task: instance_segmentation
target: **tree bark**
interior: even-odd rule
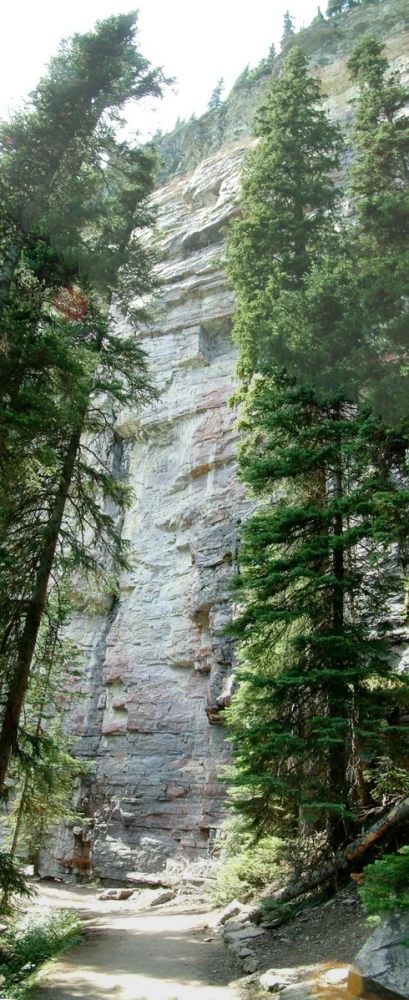
[[[12,237],[11,243],[5,254],[3,264],[0,273],[0,319],[2,318],[9,300],[11,287],[17,267],[19,263],[24,243],[24,235],[22,230],[16,230]]]
[[[8,691],[0,735],[0,798],[4,790],[5,782],[10,756],[17,746],[18,729],[20,718],[28,683],[33,656],[46,603],[48,587],[66,504],[72,479],[80,443],[82,428],[82,424],[71,433],[53,506],[45,532],[44,543],[37,571],[36,579],[19,643],[16,660]]]
[[[282,903],[290,902],[309,892],[314,890],[333,877],[340,871],[345,870],[353,862],[363,854],[376,842],[380,839],[394,826],[398,825],[409,817],[409,796],[396,804],[389,813],[384,816],[357,839],[349,844],[344,850],[339,852],[333,862],[329,863],[308,878],[298,883],[289,886],[273,894],[267,899]],[[251,916],[253,920],[257,920],[262,914],[261,909],[253,910]]]
[[[333,523],[333,536],[337,543],[332,553],[332,570],[335,583],[332,589],[332,627],[334,636],[343,636],[345,615],[344,600],[344,580],[345,574],[343,536],[344,527],[342,513],[335,511]],[[339,802],[347,803],[346,758],[345,747],[336,745],[329,750],[329,784]],[[327,818],[328,841],[331,848],[335,853],[346,838],[344,818],[330,813]],[[344,490],[343,460],[341,450],[341,438],[339,432],[337,437],[333,472],[333,497],[335,501],[342,499]],[[340,698],[340,689],[342,685],[343,661],[339,659],[336,666],[340,679],[335,699],[329,692],[328,707],[328,717],[339,718],[342,704],[342,712],[348,711],[345,700]],[[332,418],[337,425],[342,418],[341,403],[336,403],[333,409]]]

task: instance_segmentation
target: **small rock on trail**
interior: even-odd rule
[[[220,940],[204,941],[208,933],[209,914],[170,910],[143,912],[137,910],[133,900],[125,902],[112,901],[110,910],[107,902],[100,902],[95,894],[91,896],[88,889],[87,896],[87,917],[91,918],[90,929],[84,944],[72,950],[50,966],[33,992],[31,1000],[112,1000],[234,1000],[239,1000],[235,987],[228,984],[242,974],[239,963],[225,948]],[[72,892],[72,908],[77,909],[77,899],[81,894],[77,885]],[[60,905],[66,908],[70,894],[65,885]],[[51,893],[58,897],[58,886]]]

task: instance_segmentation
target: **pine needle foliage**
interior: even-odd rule
[[[134,306],[153,291],[152,254],[142,245],[141,231],[153,223],[148,198],[154,186],[155,153],[118,141],[114,130],[126,101],[160,93],[164,78],[159,70],[152,70],[137,48],[137,16],[133,13],[98,22],[95,31],[64,42],[27,104],[9,123],[0,124],[0,191],[3,199],[0,217],[0,425],[2,475],[0,487],[0,655],[3,695],[0,740],[0,787],[2,791],[11,754],[19,755],[20,720],[43,620],[47,617],[51,584],[60,580],[69,563],[73,573],[99,572],[112,577],[115,567],[126,566],[126,550],[117,525],[131,494],[123,477],[119,474],[114,431],[115,415],[122,405],[139,406],[155,396],[144,353],[135,334],[135,326],[146,318],[146,309]],[[113,295],[131,323],[126,333],[109,314]]]
[[[239,388],[235,399],[241,402],[239,472],[259,506],[241,530],[240,575],[234,580],[239,611],[229,631],[238,641],[241,686],[229,712],[234,758],[234,804],[254,825],[259,834],[298,836],[314,833],[334,852],[349,838],[378,798],[377,777],[386,764],[396,774],[406,765],[408,733],[398,714],[408,697],[407,677],[393,670],[394,630],[405,612],[397,556],[404,551],[409,519],[407,419],[388,426],[371,406],[382,384],[393,388],[384,345],[393,343],[392,327],[385,332],[385,310],[364,289],[375,260],[361,204],[358,225],[342,227],[334,215],[337,197],[332,177],[339,158],[339,135],[323,114],[316,82],[310,79],[303,54],[293,48],[258,120],[260,141],[246,163],[240,202],[243,217],[234,224],[228,248],[228,271],[236,294],[235,334],[239,347]],[[354,198],[371,161],[362,157],[360,176],[355,174]],[[370,338],[378,345],[378,364],[371,369]],[[389,314],[402,313],[402,285]],[[389,252],[398,268],[397,247],[388,246]],[[362,82],[366,102],[370,79]],[[383,350],[379,345],[380,329],[384,331]],[[358,113],[355,133],[361,135]]]
[[[245,790],[237,805],[263,831],[295,833],[300,822],[322,828],[325,815],[344,838],[351,832],[354,818],[371,803],[374,778],[370,771],[382,754],[399,763],[407,751],[406,728],[388,722],[397,706],[409,698],[406,677],[394,673],[391,657],[391,602],[401,599],[401,582],[394,569],[391,548],[405,538],[409,514],[409,491],[398,481],[404,470],[403,443],[369,412],[354,414],[351,405],[341,400],[319,408],[311,390],[299,388],[283,375],[280,390],[277,377],[257,376],[247,398],[241,427],[249,433],[240,458],[240,474],[260,502],[260,509],[242,526],[239,576],[235,580],[237,600],[242,608],[229,631],[239,642],[243,665],[238,672],[242,685],[229,713],[237,772],[233,783]]]
[[[275,309],[280,296],[303,287],[306,275],[320,254],[332,229],[329,214],[336,204],[337,194],[332,175],[339,162],[340,132],[331,122],[323,108],[319,82],[308,73],[308,62],[301,49],[295,46],[288,55],[281,76],[274,81],[265,102],[256,115],[254,132],[260,141],[247,157],[243,174],[240,201],[242,216],[233,227],[227,243],[227,270],[236,294],[234,336],[240,350],[238,371],[242,384],[246,384],[254,371],[260,371],[273,360]]]
[[[365,867],[363,875],[363,884],[359,889],[359,895],[368,914],[373,915],[378,915],[400,911],[409,912],[409,846],[404,846],[395,854],[389,854]]]

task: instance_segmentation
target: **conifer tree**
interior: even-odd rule
[[[208,110],[211,111],[216,110],[221,105],[222,101],[222,95],[224,88],[224,81],[221,77],[218,82],[211,95],[208,105]]]
[[[402,83],[398,73],[390,73],[381,45],[368,36],[359,43],[349,61],[351,77],[359,85],[359,94],[354,102],[355,118],[352,137],[356,153],[350,176],[350,190],[356,206],[358,220],[354,252],[359,259],[357,269],[362,288],[361,300],[364,305],[363,325],[367,328],[368,352],[377,359],[380,372],[377,405],[397,422],[407,414],[407,297],[409,293],[409,122],[404,110],[409,99],[409,90]]]
[[[90,161],[96,169],[99,155],[103,152],[107,120],[116,121],[126,101],[160,93],[163,77],[160,71],[151,69],[135,44],[137,16],[131,13],[112,17],[96,25],[96,30],[62,43],[58,54],[51,60],[48,72],[31,95],[27,106],[0,125],[0,144],[3,149],[0,176],[0,189],[2,208],[2,234],[0,277],[0,319],[10,293],[11,283],[23,249],[26,233],[31,242],[33,232],[56,236],[65,230],[68,217],[70,226],[82,221],[79,210],[81,201],[70,196],[69,216],[65,199],[67,180],[72,181]],[[52,207],[54,218],[52,224],[49,216]]]
[[[282,43],[284,43],[295,34],[294,20],[288,9],[286,10],[284,15],[283,30]]]
[[[322,13],[320,6],[318,6],[317,11],[317,13],[312,22],[312,24],[320,24],[326,21],[323,14]]]
[[[357,378],[365,395],[365,361],[353,352],[361,304],[349,298],[363,287],[351,281],[350,247],[335,220],[327,215],[336,197],[329,175],[337,140],[328,123],[318,129],[308,104],[309,87],[304,85],[293,105],[296,84],[288,74],[288,61],[283,74],[288,89],[275,85],[276,110],[245,172],[242,193],[243,218],[235,224],[229,250],[229,268],[237,299],[235,329],[240,351],[243,446],[239,460],[240,474],[263,506],[243,527],[238,596],[243,608],[230,632],[240,641],[244,683],[231,709],[237,784],[245,789],[238,806],[262,829],[296,831],[301,823],[326,832],[327,846],[335,851],[349,835],[359,813],[373,803],[376,767],[383,750],[398,757],[407,750],[399,741],[400,729],[390,725],[401,680],[391,674],[390,599],[399,597],[401,585],[391,565],[391,547],[402,544],[409,522],[409,495],[405,484],[408,436],[403,429],[389,430],[356,395]],[[313,369],[324,375],[323,357],[334,359],[333,371],[317,385]],[[352,393],[345,384],[345,370],[352,372],[360,360]],[[309,122],[310,130],[299,128],[299,121]],[[300,59],[294,49],[289,58]],[[355,326],[347,328],[352,315]]]
[[[407,750],[403,730],[391,722],[398,705],[408,698],[407,681],[392,671],[391,650],[393,644],[390,601],[399,601],[402,587],[389,553],[404,540],[409,522],[409,491],[401,485],[401,476],[407,474],[404,452],[409,440],[386,429],[381,420],[363,409],[358,415],[345,399],[333,399],[325,406],[311,390],[299,388],[284,375],[256,377],[248,394],[242,420],[245,442],[239,461],[241,475],[261,506],[242,528],[237,598],[244,607],[229,631],[240,641],[242,686],[230,712],[236,765],[235,784],[246,792],[237,802],[259,830],[296,835],[300,824],[326,833],[329,846],[335,850],[352,834],[354,821],[375,803],[376,765],[383,755],[396,762],[403,761]]]
[[[68,548],[78,568],[91,568],[115,560],[124,561],[114,517],[103,506],[126,503],[127,487],[112,473],[91,441],[109,430],[113,405],[140,402],[153,396],[144,355],[134,337],[118,336],[107,312],[114,290],[120,305],[137,319],[129,304],[152,289],[151,255],[142,248],[136,232],[152,220],[146,199],[153,187],[153,155],[117,142],[113,131],[101,116],[109,109],[114,120],[126,100],[159,90],[161,75],[148,72],[148,65],[135,46],[135,15],[120,16],[98,25],[96,33],[77,37],[65,45],[34,94],[33,107],[12,120],[15,149],[4,151],[0,164],[0,181],[5,197],[2,232],[3,297],[2,328],[4,365],[0,380],[3,395],[0,425],[4,443],[0,521],[1,595],[3,715],[0,739],[0,786],[2,790],[11,753],[18,753],[19,723],[42,619],[46,612],[51,574],[58,576],[60,562]],[[8,477],[13,452],[20,456],[17,471]],[[31,144],[35,143],[32,173],[27,173]],[[89,554],[94,539],[96,556]]]
[[[243,172],[241,195],[242,216],[233,227],[227,249],[228,272],[235,289],[235,312],[234,335],[240,349],[239,374],[243,384],[272,360],[271,346],[276,304],[279,297],[303,287],[306,275],[334,229],[328,215],[335,206],[337,194],[331,174],[339,162],[340,132],[331,122],[323,109],[319,83],[309,74],[307,59],[300,48],[294,46],[286,59],[281,77],[274,81],[264,103],[256,115],[254,131],[261,141],[247,159]]]

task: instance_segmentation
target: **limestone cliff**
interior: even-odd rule
[[[160,402],[138,414],[126,411],[118,416],[116,431],[123,444],[123,457],[134,492],[134,502],[123,523],[124,536],[132,543],[131,570],[122,577],[120,599],[106,615],[77,620],[74,637],[88,652],[81,699],[74,701],[70,714],[70,730],[80,736],[79,752],[97,763],[85,808],[95,819],[95,831],[86,834],[79,826],[63,834],[52,852],[59,860],[53,871],[86,869],[91,839],[93,870],[112,879],[133,869],[158,870],[167,858],[205,855],[218,825],[223,788],[216,777],[220,762],[226,757],[222,730],[217,724],[229,696],[231,677],[231,648],[222,631],[231,611],[227,585],[235,560],[237,523],[247,507],[235,473],[235,416],[228,406],[236,355],[230,338],[232,302],[220,264],[223,229],[232,215],[246,141],[203,163],[190,177],[169,184],[155,194],[164,261],[159,268],[162,286],[155,325],[143,335],[160,392]]]
[[[79,736],[79,753],[95,761],[95,771],[77,801],[93,823],[62,831],[45,863],[50,873],[87,871],[91,844],[93,871],[106,878],[121,878],[129,870],[161,871],[168,859],[199,858],[206,854],[219,825],[223,788],[216,777],[226,753],[221,718],[230,693],[232,650],[222,631],[231,611],[228,584],[236,558],[237,526],[249,507],[235,470],[235,415],[227,405],[233,387],[235,352],[230,336],[233,301],[224,277],[221,261],[224,229],[234,214],[243,156],[254,140],[242,136],[199,164],[191,173],[175,178],[155,193],[162,258],[159,270],[162,286],[155,324],[142,335],[160,391],[159,402],[141,413],[120,413],[116,426],[122,461],[134,490],[134,503],[124,519],[123,532],[132,544],[131,570],[122,576],[120,597],[108,611],[76,621],[74,636],[87,655],[81,698],[68,705],[71,680],[67,680],[67,711],[71,731]],[[346,117],[349,93],[344,59],[320,70],[333,116]],[[408,66],[409,37],[392,34],[386,43],[394,66]]]

